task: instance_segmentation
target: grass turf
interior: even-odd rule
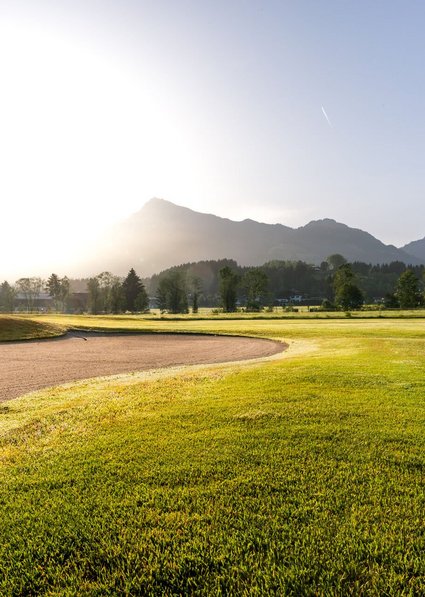
[[[22,316],[8,316],[0,314],[0,342],[5,341],[27,340],[36,339],[49,338],[59,336],[64,334],[66,330],[62,326]]]
[[[180,595],[422,595],[425,591],[425,527],[424,446],[425,401],[424,397],[425,325],[424,321],[266,321],[221,321],[136,323],[145,329],[236,333],[281,338],[290,342],[289,352],[280,359],[259,364],[200,367],[177,373],[121,377],[48,390],[0,405],[1,516],[0,523],[0,594],[9,595]],[[106,318],[101,325],[114,326],[114,318]]]

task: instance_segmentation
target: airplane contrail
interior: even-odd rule
[[[333,128],[333,126],[322,104],[321,108],[322,112],[330,127]]]

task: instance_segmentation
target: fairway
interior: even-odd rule
[[[238,334],[287,342],[289,348],[276,360],[208,365],[144,377],[121,375],[41,391],[0,404],[0,501],[3,507],[0,522],[0,594],[9,595],[335,595],[421,595],[425,593],[425,432],[425,320],[380,320],[248,321],[147,321],[142,318],[85,317],[39,317],[42,324],[117,329],[156,331]]]

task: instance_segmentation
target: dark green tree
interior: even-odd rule
[[[70,282],[67,277],[59,278],[56,273],[52,273],[48,279],[46,284],[46,288],[49,295],[53,300],[55,307],[55,311],[60,311],[65,312],[67,308],[70,291]]]
[[[157,291],[155,299],[157,306],[159,309],[161,313],[162,313],[166,312],[167,308],[167,287],[166,289],[167,284],[161,281],[163,280],[161,279],[158,284]]]
[[[61,281],[57,274],[52,273],[50,277],[48,278],[46,286],[48,294],[53,300],[55,308],[55,311],[59,311],[61,298]]]
[[[411,269],[408,269],[402,273],[399,278],[396,285],[395,295],[401,308],[404,309],[413,308],[419,306],[422,302],[419,290],[419,280]]]
[[[346,283],[339,288],[335,295],[335,303],[339,306],[344,310],[355,309],[360,309],[364,302],[364,298],[362,293],[358,286],[353,283]]]
[[[197,276],[191,274],[189,282],[190,295],[192,306],[192,313],[198,313],[199,303],[199,298],[202,292],[202,283],[201,279]]]
[[[268,284],[268,278],[265,272],[260,268],[254,268],[247,271],[243,277],[241,283],[245,290],[246,296],[246,307],[248,311],[259,311],[263,305]]]
[[[329,299],[325,298],[322,302],[321,307],[322,310],[327,311],[335,311],[336,307],[335,306]]]
[[[10,312],[10,313],[14,311],[15,301],[16,292],[14,287],[10,285],[7,281],[4,281],[0,287],[0,310],[4,312]]]
[[[143,312],[147,310],[149,305],[148,297],[145,288],[141,279],[135,271],[132,267],[123,282],[124,302],[124,310],[132,312],[139,311]]]
[[[240,278],[230,267],[226,266],[219,270],[219,292],[221,300],[221,304],[225,312],[232,312],[236,311],[237,295],[237,291],[240,279]]]
[[[162,312],[167,311],[171,313],[188,313],[188,293],[186,280],[186,276],[179,270],[172,270],[165,276],[160,279],[158,286],[156,299],[158,306]]]
[[[100,273],[97,277],[99,284],[99,311],[107,313],[112,311],[112,288],[115,283],[119,279],[110,272],[106,271]]]
[[[335,273],[333,281],[333,285],[335,296],[334,303],[343,310],[353,309],[357,309],[361,307],[364,300],[362,292],[355,283],[355,276],[349,264],[345,263],[339,267]]]
[[[88,299],[88,303],[89,309],[92,314],[98,314],[100,310],[101,304],[101,291],[98,277],[93,277],[88,280],[87,285],[88,293],[89,295]]]
[[[149,301],[144,285],[143,288],[136,297],[134,306],[135,306],[136,311],[139,312],[145,313],[149,311]]]
[[[70,293],[70,280],[66,277],[68,276],[64,276],[60,281],[60,287],[59,296],[61,303],[61,308],[63,312],[66,312],[68,307],[68,301]]]
[[[198,294],[196,293],[195,292],[192,296],[192,312],[193,314],[197,314],[199,309],[198,302]]]
[[[326,260],[332,270],[335,271],[343,265],[347,263],[347,261],[343,255],[339,254],[333,254],[329,256],[328,256]]]
[[[334,289],[335,290],[342,285],[353,281],[355,276],[353,272],[350,264],[344,264],[339,266],[335,273],[333,277],[333,281]]]
[[[123,311],[124,305],[124,294],[123,287],[119,278],[117,277],[112,283],[110,290],[110,304],[111,310],[113,314],[117,314]]]
[[[384,297],[383,303],[385,308],[391,309],[400,307],[400,305],[394,293],[386,293]]]

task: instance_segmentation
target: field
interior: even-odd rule
[[[0,522],[0,595],[421,595],[425,593],[425,476],[425,319],[257,319],[147,319],[132,317],[77,318],[42,316],[36,322],[44,325],[161,331],[219,333],[258,336],[284,340],[290,348],[277,358],[259,363],[213,365],[94,381],[39,392],[0,405],[1,515]]]

